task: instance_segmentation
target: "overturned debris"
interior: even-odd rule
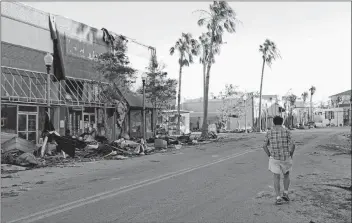
[[[24,153],[17,157],[15,164],[19,165],[20,166],[28,167],[32,167],[36,166],[40,164],[34,155],[30,153]]]
[[[1,146],[2,152],[4,153],[12,151],[17,150],[21,151],[25,153],[32,153],[36,150],[36,146],[31,142],[16,136],[4,142]]]

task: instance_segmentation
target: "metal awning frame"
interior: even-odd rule
[[[104,91],[113,84],[92,80],[69,77],[62,81],[59,81],[52,73],[50,76],[50,105],[67,106],[100,107],[115,107],[116,105],[113,101],[109,100],[107,95],[104,94]],[[3,66],[1,68],[1,100],[5,102],[18,102],[34,104],[47,104],[47,74],[39,72]]]

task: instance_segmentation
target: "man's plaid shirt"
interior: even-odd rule
[[[265,145],[263,146],[268,146],[269,152],[270,150],[270,155],[276,160],[280,160],[284,161],[290,157],[290,150],[289,148],[290,144],[293,144],[293,140],[292,140],[290,131],[282,127],[278,128],[274,128],[268,131],[265,138]]]

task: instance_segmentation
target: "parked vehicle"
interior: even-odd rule
[[[323,128],[324,127],[323,123],[319,122],[318,122],[316,123],[315,124],[315,128]]]
[[[308,122],[308,128],[316,128],[316,126],[315,122]]]

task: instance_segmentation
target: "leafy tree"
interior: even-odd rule
[[[308,98],[308,92],[303,92],[302,95],[301,94],[304,104],[306,103],[306,99]]]
[[[202,50],[201,57],[201,62],[203,66],[204,86],[204,102],[203,111],[204,113],[203,118],[202,133],[201,137],[206,138],[208,137],[208,125],[207,121],[208,109],[208,101],[209,87],[210,71],[212,66],[215,62],[215,54],[219,54],[221,46],[224,42],[223,41],[223,36],[225,31],[233,34],[236,30],[236,23],[238,22],[235,11],[231,8],[227,2],[223,1],[214,1],[211,5],[210,3],[209,11],[203,10],[196,10],[201,14],[201,18],[198,21],[198,25],[201,26],[206,27],[207,32],[202,34],[200,38],[200,45],[199,49]]]
[[[219,92],[219,94],[217,98],[221,99],[222,103],[219,109],[218,110],[220,114],[218,116],[219,123],[221,128],[226,128],[228,122],[231,116],[235,114],[236,113],[240,113],[233,109],[238,107],[233,105],[236,103],[234,103],[236,98],[234,98],[240,94],[237,90],[237,86],[233,86],[232,84],[229,85],[225,85],[225,89],[223,91]]]
[[[178,53],[179,59],[179,77],[178,86],[179,84],[178,93],[178,108],[177,106],[178,111],[177,130],[177,134],[180,134],[180,111],[181,95],[182,73],[183,67],[187,66],[188,67],[192,62],[193,64],[193,56],[197,55],[197,46],[198,44],[196,40],[191,37],[193,36],[189,33],[182,33],[181,38],[178,39],[173,47],[170,48],[170,55],[174,55],[175,51],[179,52]]]
[[[168,73],[164,71],[166,66],[161,63],[151,63],[146,72],[147,77],[147,81],[145,87],[145,93],[147,101],[149,101],[157,111],[159,117],[161,109],[166,109],[169,104],[176,98],[176,93],[177,79],[172,79],[167,77]],[[141,87],[136,92],[143,94],[143,88]]]
[[[110,38],[109,45],[110,43],[110,51],[99,55],[94,58],[94,67],[98,74],[95,78],[99,83],[102,89],[101,94],[105,95],[107,102],[116,104],[117,124],[121,129],[123,135],[123,123],[125,119],[127,112],[127,105],[122,95],[119,94],[119,92],[124,92],[129,91],[136,78],[135,76],[136,70],[130,66],[129,57],[126,55],[127,51],[127,40],[122,36],[116,36],[116,38]],[[107,120],[108,119],[104,118],[104,126],[107,127]],[[108,85],[103,84],[100,82],[108,82]]]
[[[241,128],[240,125],[240,119],[244,116],[246,111],[245,108],[245,102],[247,105],[248,101],[249,100],[244,101],[243,98],[243,96],[246,94],[242,92],[238,92],[238,94],[233,101],[231,116],[233,117],[237,117],[237,119],[238,127]]]
[[[262,93],[263,79],[265,64],[270,68],[272,64],[273,61],[281,57],[278,49],[275,43],[272,41],[268,39],[267,38],[263,44],[259,46],[259,52],[261,53],[263,61],[262,67],[261,82],[260,86],[259,107],[259,120],[261,120],[261,110],[262,102],[261,104],[262,98]],[[259,121],[259,131],[261,131],[261,121]]]
[[[290,94],[288,97],[288,101],[290,105],[291,109],[290,108],[291,112],[290,110],[291,116],[290,114],[291,118],[290,125],[293,125],[293,108],[296,102],[297,96],[293,94]]]
[[[307,97],[308,99],[308,92],[304,92],[301,94],[303,101],[303,105],[305,108]],[[305,119],[305,114],[307,113],[304,113],[303,122],[302,124],[304,125]]]
[[[315,86],[311,86],[310,90],[309,88],[310,94],[310,106],[311,114],[310,118],[311,120],[309,121],[313,121],[313,103],[312,98],[313,100],[313,95],[314,95],[316,91],[316,87]]]
[[[127,40],[121,36],[117,36],[112,43],[111,50],[96,57],[95,69],[99,74],[100,80],[104,80],[110,83],[114,83],[121,91],[129,91],[136,78],[135,73],[136,75],[136,70],[128,65],[130,65],[128,56],[126,55],[127,51]]]

